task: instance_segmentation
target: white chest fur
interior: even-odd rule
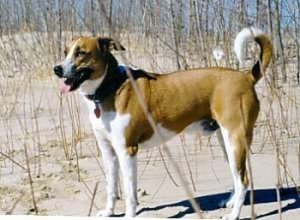
[[[90,121],[94,131],[99,138],[100,135],[100,137],[111,141],[112,142],[116,142],[114,141],[124,139],[125,135],[124,137],[125,130],[129,123],[130,119],[131,116],[129,114],[125,114],[121,115],[113,111],[101,111],[101,117],[97,118],[94,112],[95,107],[95,103],[92,101],[85,98],[86,103],[88,108],[89,116]]]

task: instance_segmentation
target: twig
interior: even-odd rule
[[[145,114],[147,119],[151,126],[155,134],[157,134],[159,138],[161,143],[162,143],[161,148],[167,156],[169,159],[174,169],[177,174],[185,192],[189,199],[193,208],[201,220],[202,216],[199,206],[194,198],[193,194],[189,188],[186,180],[179,167],[173,158],[173,157],[166,144],[164,143],[166,142],[159,131],[154,120],[154,119],[151,114],[148,110],[145,100],[140,89],[134,79],[129,69],[127,67],[126,69],[126,73],[129,78],[134,91],[137,96],[138,101],[141,107]]]
[[[250,155],[248,152],[247,156],[248,170],[249,171],[250,187],[251,191],[250,192],[250,196],[251,212],[251,220],[255,220],[256,216],[254,204],[254,188],[253,177],[251,161]]]
[[[282,220],[282,207],[281,209],[282,205],[280,193],[280,188],[281,188],[280,184],[276,184],[276,195],[278,203],[279,208],[278,209],[279,219]]]
[[[197,191],[196,185],[194,179],[190,163],[189,162],[185,148],[186,144],[185,141],[185,137],[183,135],[179,138],[181,138],[182,144],[181,146],[183,151],[184,157],[186,163],[190,178],[192,186],[194,191]]]
[[[99,181],[97,181],[95,185],[94,190],[93,192],[91,201],[89,209],[88,216],[91,216],[92,209],[93,209],[94,202],[98,187]]]
[[[4,214],[11,215],[12,214],[17,205],[21,200],[25,194],[24,192],[21,192],[21,194],[14,203],[9,211],[8,211]]]
[[[0,151],[0,154],[4,157],[8,159],[19,167],[23,169],[23,170],[27,170],[25,167],[15,160],[6,154]]]
[[[246,160],[247,158],[249,176],[250,184],[250,190],[251,188],[250,195],[251,213],[251,220],[255,220],[256,216],[254,202],[254,189],[253,176],[251,163],[250,156],[250,145],[248,144],[246,127],[245,116],[243,107],[242,102],[242,95],[240,98],[240,110],[243,124],[244,138],[244,144],[243,142],[246,152]]]
[[[161,147],[159,147],[159,152],[162,159],[162,160],[164,167],[165,168],[168,175],[168,176],[173,184],[177,187],[179,186],[176,182],[171,173],[168,167],[162,152]]]
[[[167,156],[169,159],[176,173],[177,173],[181,183],[185,191],[185,192],[189,199],[193,208],[197,214],[199,218],[203,218],[199,207],[197,203],[194,198],[193,194],[190,189],[189,190],[188,184],[181,171],[178,165],[177,165],[165,143],[165,141],[158,129],[154,120],[150,112],[149,112],[144,98],[129,69],[127,67],[126,69],[126,73],[129,78],[130,81],[134,91],[137,96],[138,101],[141,107],[145,114],[147,119],[155,134],[157,134],[161,143],[162,143],[161,148]],[[106,20],[109,21],[109,17],[105,16]],[[124,59],[126,57],[122,56],[123,60]],[[103,8],[103,3],[101,5]]]
[[[298,182],[300,186],[300,142],[298,145]]]
[[[24,150],[26,161],[27,168],[27,172],[29,180],[30,187],[31,191],[32,200],[34,208],[34,210],[37,216],[38,212],[38,209],[35,197],[34,191],[33,182],[31,174],[30,166],[29,162],[29,158],[27,150],[27,146],[25,142],[24,145]]]

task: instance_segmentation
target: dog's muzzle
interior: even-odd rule
[[[56,65],[56,67],[55,65],[53,69],[55,74],[60,78],[64,77],[63,76],[63,67],[60,65]]]
[[[64,77],[65,78],[70,78],[75,77],[76,74],[83,72],[87,69],[90,69],[88,68],[82,68],[76,69],[76,66],[69,64],[65,65],[63,64],[59,64],[55,66],[54,67],[53,69],[55,74],[60,78]]]
[[[54,73],[61,79],[59,85],[60,91],[63,93],[65,93],[76,90],[85,80],[89,79],[91,74],[93,71],[93,69],[86,67],[77,68],[73,67],[69,74],[66,74],[63,66],[61,65],[55,65],[53,69]]]

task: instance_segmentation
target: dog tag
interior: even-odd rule
[[[98,104],[96,104],[95,107],[94,112],[96,117],[99,118],[101,115],[101,111]]]

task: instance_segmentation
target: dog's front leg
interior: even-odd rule
[[[123,178],[125,196],[126,198],[126,217],[132,217],[136,216],[137,198],[137,160],[136,155],[133,156],[129,155],[127,150],[125,146],[116,146],[116,151],[119,161],[119,163],[121,170]]]
[[[112,146],[108,140],[102,138],[97,135],[96,135],[99,147],[101,151],[104,165],[106,179],[107,185],[106,189],[107,193],[107,198],[106,205],[105,209],[98,212],[96,216],[100,216],[107,217],[113,215],[114,213],[115,204],[118,197],[118,192],[117,188],[118,184],[118,174],[119,166],[117,157]]]
[[[123,115],[117,115],[114,120],[110,123],[111,129],[111,138],[113,147],[117,155],[122,174],[123,179],[125,196],[126,200],[126,217],[133,217],[136,215],[137,199],[137,160],[135,152],[131,152],[134,154],[129,154],[127,143],[125,135],[125,129],[128,125],[130,121],[130,114],[125,114]],[[137,147],[131,147],[131,149],[137,149]]]

